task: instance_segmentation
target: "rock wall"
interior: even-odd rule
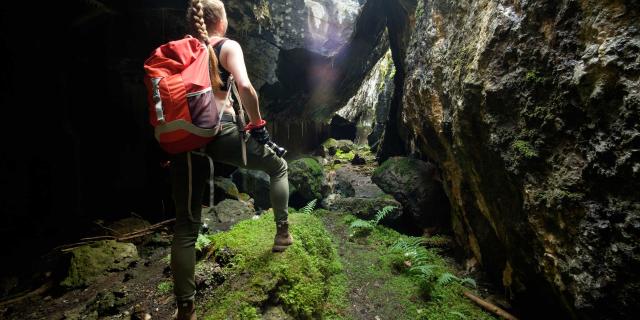
[[[271,118],[311,118],[325,121],[353,95],[366,75],[384,53],[387,48],[378,48],[385,26],[384,11],[379,9],[383,0],[288,0],[284,1],[246,0],[226,3],[229,20],[229,36],[239,41],[245,49],[246,60],[252,62],[248,69],[260,94],[265,113]]]
[[[439,1],[419,0],[415,15],[415,29],[407,48],[403,105],[400,115],[401,122],[408,130],[405,145],[410,152],[418,152],[439,164],[451,204],[454,231],[467,253],[502,284],[524,316],[547,315],[587,319],[630,319],[640,303],[640,247],[640,98],[638,77],[640,73],[640,5],[637,1],[609,0],[556,1],[496,0]]]
[[[371,71],[366,77],[355,95],[348,101],[346,105],[335,113],[354,125],[356,129],[355,140],[356,144],[368,144],[373,145],[377,144],[384,130],[384,126],[388,119],[388,115],[390,104],[394,89],[393,83],[393,79],[395,75],[395,70],[390,49],[376,64]]]

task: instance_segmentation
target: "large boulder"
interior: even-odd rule
[[[70,257],[68,270],[66,276],[60,284],[66,288],[75,288],[87,286],[95,280],[108,272],[125,270],[129,267],[131,263],[138,261],[139,258],[136,246],[131,243],[123,243],[112,240],[104,240],[81,246],[73,249],[69,252]]]
[[[354,150],[355,146],[353,141],[349,140],[338,140],[331,138],[324,141],[319,148],[317,154],[322,157],[331,157],[335,156],[338,152],[343,153],[348,153]]]
[[[323,169],[316,159],[312,158],[303,158],[293,161],[291,161],[288,166],[288,172],[290,195],[290,205],[296,207],[302,207],[310,201],[316,198],[319,202],[323,197],[323,185],[325,179]]]
[[[226,228],[228,226],[230,226],[240,221],[252,218],[255,214],[255,209],[249,204],[236,200],[226,199],[217,204],[214,209],[218,223]]]
[[[456,239],[496,282],[502,282],[513,305],[532,318],[595,319],[635,319],[640,302],[640,134],[640,2],[631,0],[609,1],[502,1],[484,0],[446,1],[418,1],[418,10],[408,18],[414,21],[415,30],[407,47],[404,90],[400,127],[407,129],[406,145],[408,150],[432,159],[442,171],[442,176],[452,207],[452,221]]]
[[[239,191],[247,194],[254,199],[254,205],[258,208],[263,209],[267,209],[271,207],[270,198],[270,177],[264,172],[256,170],[249,170],[240,168],[233,173],[231,178],[237,187]],[[241,194],[239,199],[245,201],[244,197]]]
[[[435,180],[435,169],[430,163],[415,159],[403,157],[392,157],[375,170],[371,179],[381,189],[392,196],[401,203],[406,214],[410,214],[415,222],[422,227],[441,227],[446,226],[449,219],[449,206],[441,183]]]
[[[388,206],[396,207],[396,209],[386,216],[384,220],[389,221],[394,220],[400,217],[402,213],[402,204],[389,195],[385,195],[373,198],[355,197],[342,197],[338,195],[332,195],[326,198],[322,203],[324,207],[330,210],[350,213],[362,219],[369,220],[373,219],[379,211]]]

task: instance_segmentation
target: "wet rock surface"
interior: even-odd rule
[[[419,1],[414,16],[413,33],[407,47],[402,122],[407,127],[405,148],[431,159],[441,168],[446,190],[452,206],[453,226],[457,240],[496,280],[502,282],[516,305],[531,315],[558,313],[572,318],[595,319],[622,319],[631,317],[640,296],[640,276],[638,272],[640,162],[640,100],[638,75],[640,71],[640,33],[639,4],[633,1],[429,1]],[[534,300],[552,307],[541,309],[530,304]]]

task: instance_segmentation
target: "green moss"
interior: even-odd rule
[[[326,148],[333,147],[337,147],[338,143],[337,139],[329,138],[321,145]]]
[[[242,304],[240,310],[239,315],[239,319],[244,320],[258,320],[262,319],[262,318],[259,312],[259,309],[248,304]]]
[[[424,5],[423,1],[419,1],[418,0],[417,5],[415,12],[415,17],[416,19],[421,17],[424,16],[425,12]]]
[[[311,171],[312,175],[321,175],[322,173],[322,168],[318,161],[316,159],[310,158],[303,158],[302,160],[307,166]]]
[[[425,263],[434,266],[434,278],[428,283],[405,266],[405,261],[412,259],[400,251],[393,250],[392,246],[399,240],[411,242],[414,238],[402,235],[392,229],[377,225],[368,237],[356,242],[345,242],[342,254],[344,267],[349,277],[348,282],[350,288],[363,288],[361,292],[366,295],[367,303],[378,305],[375,312],[383,319],[460,319],[460,315],[468,319],[494,319],[461,294],[463,290],[471,290],[458,281],[440,282],[443,274],[455,274],[455,268],[439,255],[437,249],[428,249],[418,246]],[[348,231],[348,225],[357,218],[350,215],[341,216],[330,212],[322,215],[328,224],[338,224],[339,233]],[[338,236],[336,241],[340,241]]]
[[[289,163],[289,182],[290,186],[289,190],[292,197],[305,202],[305,203],[314,199],[322,199],[322,184],[324,180],[324,172],[322,167],[316,159],[312,158],[302,158]]]
[[[388,50],[385,55],[382,59],[379,68],[379,76],[377,85],[377,89],[380,91],[384,90],[387,80],[393,78],[395,75],[396,70],[393,62],[391,50]]]
[[[571,192],[557,187],[555,188],[551,188],[538,193],[534,194],[534,201],[539,204],[541,204],[548,208],[560,209],[564,206],[569,204],[584,199],[584,194],[575,192]]]
[[[338,149],[335,155],[335,158],[340,159],[338,160],[352,161],[355,156],[355,154],[353,151],[345,152],[341,151],[343,150]]]
[[[319,219],[313,215],[294,213],[290,215],[290,229],[295,243],[282,253],[271,253],[275,228],[273,221],[273,213],[270,211],[258,219],[241,221],[229,231],[210,236],[215,249],[227,247],[234,254],[230,267],[224,269],[228,280],[214,290],[212,296],[217,298],[204,308],[205,319],[253,319],[245,314],[253,314],[249,310],[254,307],[256,315],[260,313],[259,309],[268,302],[277,301],[287,313],[298,319],[318,318],[339,315],[346,304],[345,295],[346,290],[342,272],[342,266],[329,236]],[[243,316],[238,315],[238,310],[243,310]]]
[[[158,293],[163,294],[168,294],[172,292],[173,288],[173,282],[171,281],[163,281],[157,285]]]
[[[526,73],[525,77],[526,81],[534,83],[542,83],[544,80],[543,76],[542,78],[539,72],[535,70],[530,70]]]
[[[379,175],[383,172],[391,169],[396,171],[400,175],[406,175],[411,173],[416,165],[414,160],[410,158],[402,157],[393,157],[383,162],[379,167],[375,169],[373,175]]]
[[[70,288],[82,287],[88,285],[97,278],[109,271],[117,271],[126,269],[130,263],[139,259],[137,249],[135,245],[130,243],[123,243],[112,240],[106,240],[95,242],[75,248],[69,252],[70,258],[68,273],[65,279],[60,283],[63,287]]]
[[[513,149],[526,158],[530,158],[529,159],[538,157],[538,153],[537,152],[534,148],[529,142],[522,140],[515,140],[512,145]]]

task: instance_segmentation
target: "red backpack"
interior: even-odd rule
[[[221,106],[216,105],[213,95],[209,67],[209,52],[204,43],[188,35],[185,39],[169,42],[157,48],[145,62],[144,67],[146,74],[144,80],[148,93],[150,123],[154,128],[156,138],[163,149],[169,153],[174,154],[194,150],[204,146],[213,139],[220,129]]]

